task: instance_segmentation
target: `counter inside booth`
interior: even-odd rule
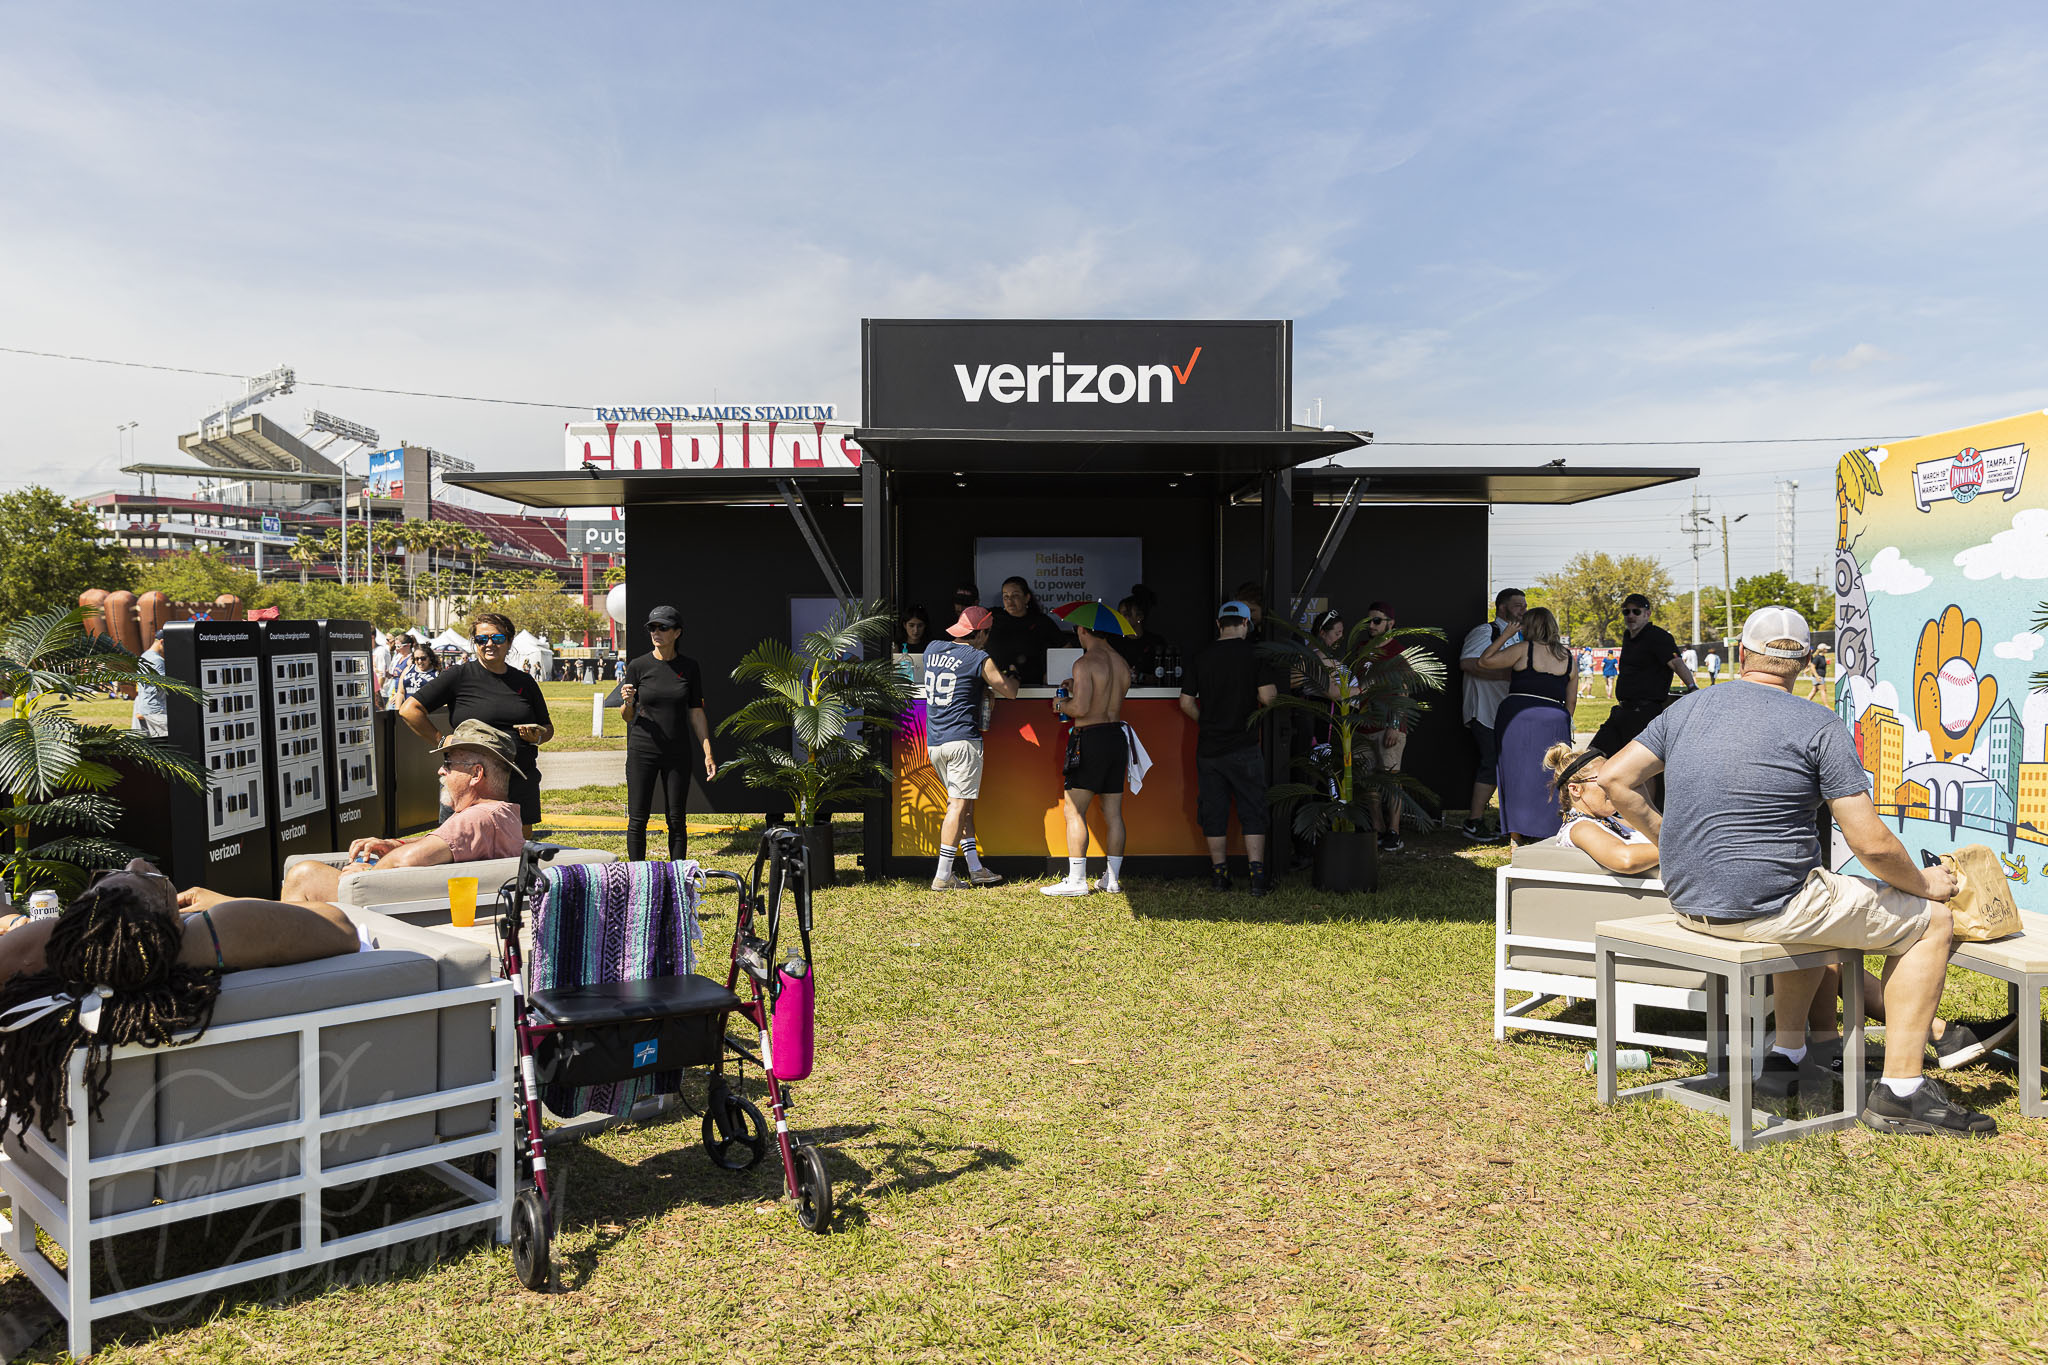
[[[973,813],[977,843],[984,858],[1037,859],[1066,858],[1063,772],[1069,726],[1052,710],[1053,687],[1026,687],[1016,699],[993,699],[991,720],[985,732],[983,778]],[[1127,857],[1207,858],[1196,812],[1195,724],[1180,711],[1178,688],[1132,688],[1126,696],[1121,718],[1134,729],[1152,761],[1140,791],[1123,796]],[[893,743],[892,856],[904,858],[936,856],[947,797],[926,755],[925,702],[920,691],[904,715]],[[1090,809],[1090,856],[1102,857],[1102,816]],[[1230,851],[1243,852],[1235,818],[1230,825]]]

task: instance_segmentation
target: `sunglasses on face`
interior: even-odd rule
[[[1391,619],[1379,616],[1367,617],[1365,624],[1371,627],[1378,627],[1391,624]]]
[[[484,766],[480,761],[444,761],[437,767],[437,772],[446,772],[465,769],[481,771]]]
[[[508,636],[500,631],[486,634],[478,634],[473,637],[473,642],[479,646],[495,644],[502,645],[508,643]]]
[[[1646,609],[1634,608],[1623,608],[1623,616],[1642,616],[1647,614]]]

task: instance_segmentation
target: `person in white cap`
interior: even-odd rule
[[[1883,976],[1888,1038],[1882,1081],[1871,1092],[1860,1117],[1865,1125],[1887,1133],[1973,1137],[1995,1134],[1995,1120],[1957,1106],[1922,1070],[1930,1029],[1945,980],[1953,924],[1946,903],[1957,891],[1956,879],[1943,867],[1920,868],[1879,816],[1853,741],[1836,713],[1794,695],[1792,689],[1812,650],[1808,623],[1791,608],[1767,605],[1746,618],[1732,685],[1694,693],[1663,712],[1604,766],[1600,783],[1622,818],[1658,844],[1664,885],[1684,928],[1727,939],[1878,952],[1888,959]],[[1776,1042],[1765,1062],[1764,1085],[1787,1090],[1840,1064],[1841,1046],[1832,1000],[1816,1004],[1824,968],[1775,975]],[[1823,802],[1868,876],[1845,876],[1823,867],[1815,811]],[[1644,784],[1663,772],[1667,807],[1661,814],[1643,795]]]

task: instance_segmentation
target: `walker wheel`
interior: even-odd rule
[[[768,1145],[768,1130],[762,1112],[751,1102],[730,1093],[714,1098],[702,1121],[703,1144],[711,1160],[722,1169],[738,1172],[750,1169],[762,1160]]]
[[[821,1152],[815,1146],[796,1146],[793,1152],[798,1187],[797,1218],[801,1228],[822,1235],[829,1230],[833,1202],[831,1187]]]
[[[551,1279],[549,1215],[547,1207],[538,1190],[530,1186],[519,1190],[513,1212],[511,1245],[515,1272],[523,1286],[537,1292],[545,1292]]]

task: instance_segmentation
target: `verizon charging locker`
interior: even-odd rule
[[[385,835],[386,804],[382,792],[373,691],[372,652],[376,632],[368,621],[324,620],[315,623],[327,700],[334,838],[333,849],[346,849],[355,838]]]
[[[332,784],[328,768],[327,711],[317,630],[314,621],[262,621],[264,647],[263,664],[268,696],[273,844],[276,864],[281,870],[290,856],[327,852],[337,848],[331,797]]]
[[[241,621],[172,622],[162,628],[166,674],[202,688],[203,703],[167,694],[168,739],[200,761],[209,781],[203,799],[188,799],[181,792],[169,802],[173,862],[181,879],[236,896],[274,896],[279,886],[272,844],[267,758],[269,719],[263,667],[264,645],[260,623]]]

